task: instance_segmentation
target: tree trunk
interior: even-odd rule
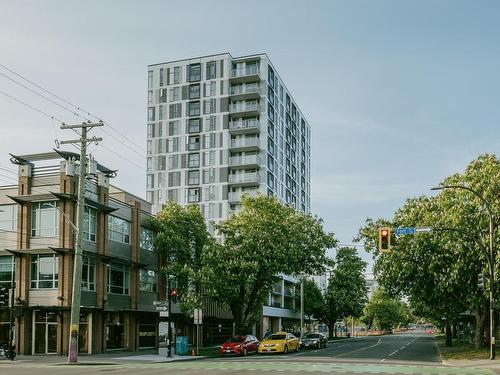
[[[332,324],[328,324],[329,332],[329,338],[333,338],[334,336],[334,325]]]
[[[449,323],[450,322],[446,322],[445,335],[445,344],[447,347],[451,347],[452,345],[452,340],[451,327]]]
[[[483,336],[484,330],[485,320],[486,314],[481,310],[479,309],[475,311],[476,326],[475,324],[474,342],[475,348],[476,349],[480,349],[483,345]]]
[[[452,338],[455,339],[456,339],[458,335],[457,332],[457,323],[453,323],[452,328],[451,326],[452,330]]]

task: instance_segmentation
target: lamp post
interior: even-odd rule
[[[479,193],[475,190],[469,187],[461,185],[444,185],[442,186],[432,188],[431,190],[460,189],[468,191],[475,195],[486,209],[489,217],[489,255],[488,259],[490,282],[490,289],[489,293],[490,305],[490,360],[494,360],[496,355],[495,338],[494,315],[494,283],[495,277],[494,273],[495,269],[495,261],[494,242],[493,238],[494,234],[494,215],[487,200]]]

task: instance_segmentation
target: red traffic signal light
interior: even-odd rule
[[[169,292],[169,298],[171,302],[176,303],[178,298],[177,289],[175,288],[171,288]]]
[[[388,253],[391,251],[391,229],[389,228],[379,228],[379,244],[378,249],[379,247],[379,252],[383,252]]]

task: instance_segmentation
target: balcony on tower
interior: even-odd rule
[[[234,138],[230,140],[230,144],[229,144],[231,151],[235,152],[236,151],[256,151],[260,150],[260,141],[258,137],[241,137],[237,138]]]
[[[258,172],[245,172],[247,173],[230,174],[228,179],[229,184],[233,186],[252,186],[259,185],[260,183],[260,176]]]
[[[257,101],[243,101],[230,103],[229,108],[229,112],[232,117],[240,117],[259,116],[262,109],[261,104]]]
[[[260,80],[261,73],[260,64],[255,62],[250,63],[248,61],[244,67],[240,66],[234,67],[231,71],[230,81],[234,83],[239,82],[254,82]]]
[[[259,194],[259,190],[255,189],[254,190],[250,190],[233,192],[229,192],[228,195],[228,201],[233,204],[236,203],[241,202],[241,199],[243,195],[245,195],[251,197],[255,197]],[[237,213],[241,210],[241,206],[239,205],[238,204],[238,208],[234,210],[236,214]]]
[[[259,118],[249,118],[245,119],[243,118],[239,118],[241,119],[231,120],[228,127],[231,134],[238,134],[253,133],[260,132],[260,122]]]
[[[236,169],[245,169],[243,168],[255,169],[259,167],[261,163],[261,160],[259,155],[255,154],[254,155],[234,156],[230,156],[229,161],[229,168]]]
[[[230,86],[229,94],[232,100],[252,100],[260,99],[261,95],[265,95],[265,91],[263,89],[264,86],[257,82],[251,83],[244,83]]]

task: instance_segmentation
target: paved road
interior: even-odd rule
[[[43,362],[43,357],[38,360],[28,360],[15,363],[0,360],[0,375],[61,375],[65,374],[78,375],[92,375],[107,372],[128,375],[148,374],[155,375],[175,374],[184,375],[218,375],[239,374],[243,375],[261,373],[267,375],[273,375],[286,373],[295,374],[381,374],[464,375],[468,374],[481,375],[490,375],[495,373],[485,369],[447,367],[441,364],[434,337],[427,335],[403,334],[341,340],[331,343],[326,349],[305,351],[285,355],[254,355],[244,358],[223,358],[167,363],[158,363],[135,361],[128,361],[124,358],[109,361],[117,364],[98,365],[88,364],[78,366]]]

